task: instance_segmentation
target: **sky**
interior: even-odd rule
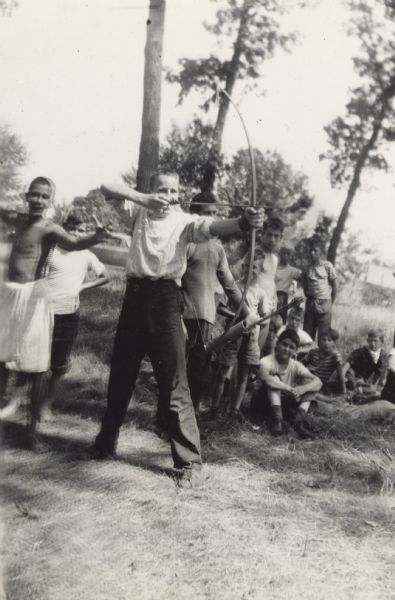
[[[0,95],[0,122],[8,123],[27,148],[30,162],[21,174],[25,183],[38,174],[48,175],[56,182],[58,201],[69,201],[106,181],[118,181],[121,174],[137,163],[141,126],[144,56],[148,0],[19,0],[19,6],[10,17],[0,17],[0,68],[2,75],[2,91]],[[293,8],[282,20],[284,31],[298,30],[299,40],[290,53],[280,52],[263,66],[260,87],[265,93],[250,92],[243,95],[237,88],[234,97],[245,119],[253,145],[262,150],[278,150],[292,167],[308,175],[311,193],[315,196],[315,209],[309,220],[312,225],[318,210],[338,215],[347,190],[331,190],[327,163],[318,160],[326,148],[326,136],[323,127],[343,111],[350,89],[357,81],[351,60],[358,50],[358,41],[347,36],[345,30],[349,15],[341,0],[315,0],[308,9]],[[209,0],[167,0],[163,64],[174,69],[181,57],[206,57],[210,52],[226,54],[227,49],[218,45],[217,40],[204,29],[203,20],[212,22],[217,4]],[[364,244],[376,247],[386,261],[395,255],[393,228],[395,174],[376,173],[365,177],[351,213],[350,228],[359,232]],[[199,111],[197,95],[188,96],[183,105],[177,106],[178,87],[164,82],[162,93],[161,137],[163,141],[173,122],[183,126]],[[235,112],[230,111],[224,138],[224,150],[229,153],[247,144]],[[386,154],[391,164],[395,161],[395,150],[391,147]],[[213,112],[208,118],[214,120]]]

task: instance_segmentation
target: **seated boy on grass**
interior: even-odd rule
[[[357,348],[351,352],[344,366],[343,371],[347,381],[347,387],[352,390],[357,390],[360,395],[368,397],[377,394],[377,388],[383,386],[386,374],[387,359],[383,347],[384,339],[384,331],[378,329],[372,329],[368,332],[365,346]]]
[[[298,360],[302,360],[302,359],[313,347],[314,343],[311,337],[307,332],[303,330],[303,325],[304,311],[302,307],[298,306],[294,306],[290,311],[288,315],[287,324],[280,329],[279,334],[280,334],[286,329],[292,330],[296,332],[298,336],[299,340],[298,356]]]
[[[299,338],[295,331],[285,330],[278,338],[274,353],[261,359],[260,364],[259,375],[263,383],[262,387],[254,395],[251,401],[251,414],[258,419],[271,419],[271,431],[273,435],[281,435],[283,431],[283,416],[294,423],[295,428],[302,437],[308,433],[306,429],[306,419],[310,404],[315,392],[319,391],[322,386],[320,379],[314,375],[302,364],[293,358],[299,348]]]
[[[346,394],[346,388],[343,369],[342,357],[336,346],[339,335],[335,329],[329,328],[318,333],[318,348],[313,348],[308,354],[304,362],[310,372],[317,376],[320,380],[323,386],[322,391],[327,394],[335,393]]]

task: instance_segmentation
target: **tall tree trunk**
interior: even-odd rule
[[[158,170],[159,158],[160,117],[162,70],[162,56],[166,0],[151,0],[149,10],[149,17],[147,21],[147,33],[145,49],[144,90],[142,125],[137,176],[137,190],[144,192],[150,191],[150,178]]]
[[[332,236],[328,250],[327,256],[328,260],[335,264],[337,252],[343,231],[349,214],[350,208],[360,183],[360,177],[369,155],[369,154],[374,147],[382,127],[382,123],[385,117],[388,106],[388,102],[384,100],[379,114],[375,120],[371,136],[363,147],[356,163],[353,175],[347,194],[346,198],[335,227]]]
[[[215,181],[219,157],[221,152],[224,129],[230,103],[227,97],[222,94],[219,99],[219,108],[216,123],[214,129],[212,143],[208,159],[206,164],[201,187],[202,191],[212,191]],[[231,96],[237,79],[241,54],[243,50],[244,40],[248,34],[248,11],[253,4],[253,0],[245,0],[237,37],[234,46],[232,58],[229,67],[229,69],[225,84],[225,90]]]

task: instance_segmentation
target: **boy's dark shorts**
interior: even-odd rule
[[[232,366],[238,363],[244,365],[259,365],[260,361],[260,351],[258,343],[259,335],[259,327],[254,327],[248,335],[241,336],[235,340],[230,340],[225,343],[218,354],[218,363],[225,366]]]
[[[51,370],[54,375],[64,375],[70,368],[71,361],[70,360],[73,344],[78,331],[79,319],[79,312],[74,313],[58,315],[54,315],[54,325],[51,352]]]

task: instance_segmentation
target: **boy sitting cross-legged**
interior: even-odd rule
[[[335,329],[329,328],[320,332],[318,336],[318,348],[313,348],[308,354],[305,363],[310,372],[317,376],[323,384],[323,393],[337,393],[346,394],[346,388],[343,370],[342,358],[336,346],[336,342],[340,336]]]
[[[271,431],[273,435],[280,435],[283,431],[283,413],[288,418],[294,419],[295,428],[302,435],[307,434],[304,424],[313,394],[321,389],[322,384],[319,378],[311,373],[304,365],[292,358],[296,354],[299,344],[299,339],[296,332],[287,329],[279,336],[274,353],[261,359],[259,375],[263,383],[262,387],[254,395],[251,401],[251,414],[259,419],[270,416],[272,423]]]

